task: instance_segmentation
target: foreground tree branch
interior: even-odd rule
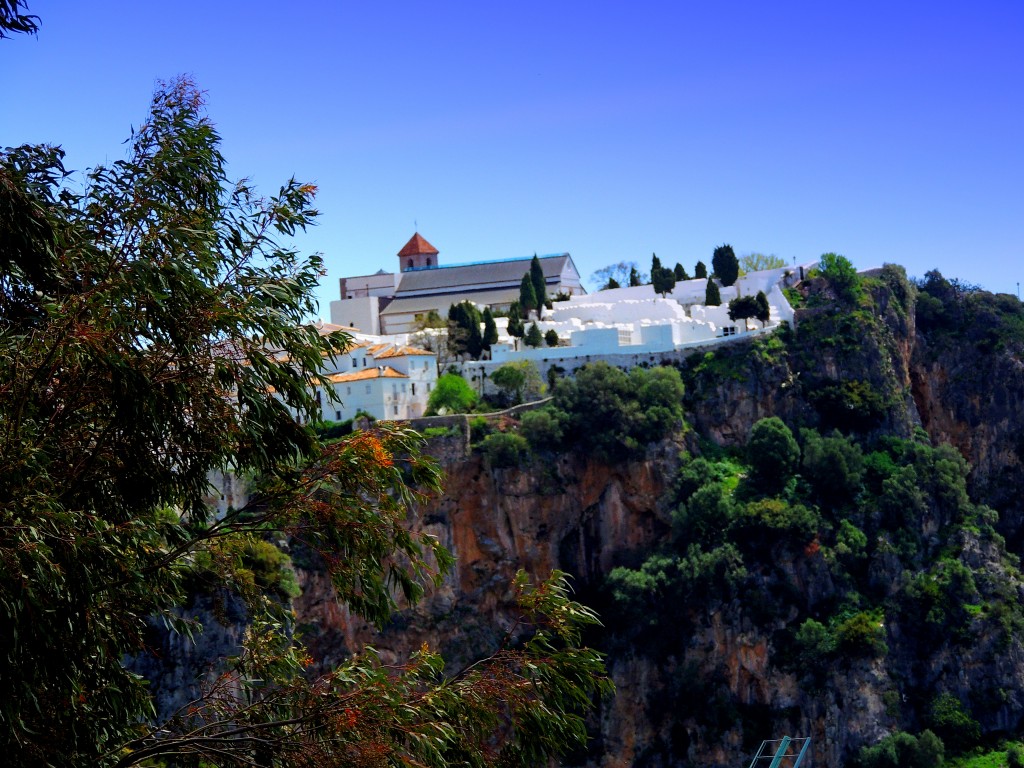
[[[384,761],[430,765],[539,762],[586,739],[580,714],[607,685],[599,655],[579,645],[579,630],[595,617],[569,599],[561,575],[530,590],[522,583],[524,630],[460,675],[444,676],[442,660],[426,648],[401,668],[384,668],[370,650],[321,678],[310,679],[304,650],[292,640],[287,610],[254,580],[245,560],[286,535],[321,554],[339,600],[370,621],[384,623],[399,600],[415,601],[450,568],[452,558],[432,537],[413,533],[409,525],[423,499],[440,491],[439,469],[420,453],[420,436],[393,424],[324,444],[308,425],[318,412],[312,394],[324,359],[346,348],[347,336],[323,336],[306,322],[317,311],[312,293],[323,270],[319,256],[301,257],[285,241],[315,220],[314,187],[291,180],[270,198],[259,198],[248,183],[228,183],[216,131],[203,112],[202,94],[183,78],[159,87],[147,120],[131,135],[128,159],[90,170],[80,188],[66,177],[59,148],[27,145],[0,153],[0,660],[0,746],[9,765],[135,765],[185,757],[214,765],[302,765]],[[159,615],[183,633],[194,629],[176,610],[196,583],[246,599],[251,623],[242,654],[222,661],[222,672],[192,705],[158,724],[151,692],[122,662],[143,649],[148,619]],[[217,519],[207,504],[211,473],[223,469],[255,479],[252,502]]]

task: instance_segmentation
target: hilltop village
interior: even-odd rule
[[[442,264],[439,251],[417,232],[397,254],[399,271],[339,278],[339,299],[330,303],[331,323],[322,325],[322,332],[344,330],[352,335],[355,344],[330,364],[327,371],[336,399],[317,393],[326,421],[343,421],[362,411],[384,420],[422,417],[441,368],[457,370],[482,393],[488,393],[490,373],[507,363],[526,360],[536,365],[541,376],[552,370],[569,373],[588,362],[603,360],[624,368],[678,359],[700,349],[770,331],[783,322],[792,322],[793,311],[782,290],[800,279],[811,264],[746,273],[729,286],[715,281],[720,304],[707,304],[708,279],[701,277],[679,280],[660,294],[652,284],[608,288],[588,295],[570,253],[449,265]],[[451,352],[445,320],[452,306],[466,301],[493,317],[496,338],[479,360]],[[518,318],[522,283],[535,261],[541,267],[545,299]],[[729,303],[739,297],[766,296],[769,311],[761,323],[751,318],[731,318]],[[517,321],[545,340],[532,346],[511,328]]]

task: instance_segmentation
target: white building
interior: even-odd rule
[[[595,294],[570,297],[567,301],[555,302],[553,307],[537,325],[542,334],[553,329],[560,338],[559,346],[530,348],[507,335],[506,324],[498,319],[499,343],[492,346],[490,360],[464,363],[465,376],[484,385],[493,369],[511,361],[528,360],[536,363],[543,374],[550,365],[570,370],[600,358],[625,367],[677,358],[694,349],[716,344],[747,335],[768,332],[784,321],[792,323],[794,312],[781,289],[797,268],[784,268],[748,274],[740,278],[734,286],[720,288],[722,305],[705,306],[706,279],[682,281],[665,297],[655,293],[651,285],[605,290]],[[771,316],[763,328],[757,320],[735,321],[729,318],[729,301],[740,296],[754,295],[764,291],[769,303]]]
[[[351,326],[370,334],[405,334],[417,329],[418,321],[433,311],[445,318],[452,304],[467,301],[496,310],[507,310],[510,304],[519,299],[521,277],[530,270],[532,257],[449,265],[440,264],[438,250],[416,232],[408,243],[398,252],[400,272],[396,274],[381,271],[373,275],[340,279],[340,299],[330,303],[331,323]],[[538,256],[543,273],[548,296],[585,294],[580,276],[569,253]]]
[[[328,377],[335,399],[334,403],[320,389],[316,393],[323,420],[342,421],[352,418],[361,410],[380,420],[403,420],[423,416],[430,393],[437,382],[437,362],[435,353],[414,347],[376,340],[360,338],[328,366]]]

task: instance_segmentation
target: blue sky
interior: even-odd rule
[[[0,41],[0,145],[50,141],[65,146],[70,167],[81,168],[122,158],[129,126],[141,122],[156,80],[188,72],[208,94],[208,110],[223,137],[232,176],[247,176],[268,193],[291,175],[319,186],[320,225],[300,240],[301,248],[324,253],[329,272],[320,291],[322,315],[337,294],[337,277],[397,267],[397,252],[417,227],[449,263],[569,251],[584,278],[604,265],[626,259],[647,268],[653,251],[667,264],[709,262],[713,247],[728,241],[739,254],[756,250],[802,261],[836,250],[861,268],[896,261],[917,277],[932,268],[995,291],[1016,293],[1024,268],[1024,2],[642,2],[304,2],[36,2],[28,7],[42,18],[39,36]]]

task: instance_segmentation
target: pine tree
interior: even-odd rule
[[[705,305],[710,306],[721,306],[721,298],[719,288],[712,278],[708,278],[706,288]]]
[[[651,272],[652,282],[657,271],[661,269],[662,267],[660,260],[655,253],[652,253],[652,257]]]
[[[675,277],[677,282],[685,281],[690,279],[685,269],[681,264],[682,263],[677,262],[675,266],[674,271]]]
[[[524,340],[527,345],[531,347],[540,347],[543,343],[543,337],[536,323],[532,323],[528,332],[527,332]]]
[[[632,287],[638,286],[642,284],[642,280],[640,275],[638,271],[635,266],[632,266],[630,270],[629,277],[629,286]]]
[[[706,266],[702,261],[698,261],[695,266],[694,275],[695,279],[706,279],[708,276]]]

